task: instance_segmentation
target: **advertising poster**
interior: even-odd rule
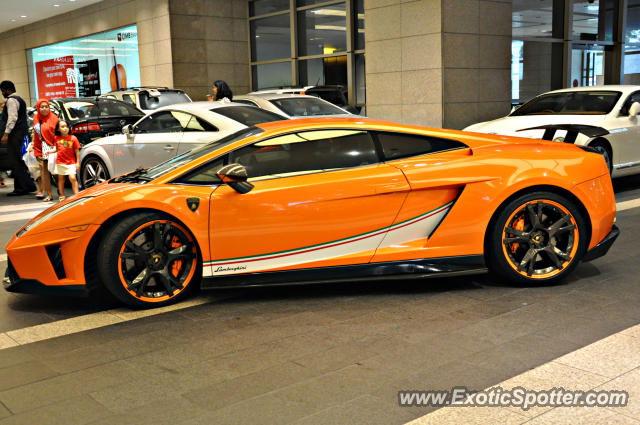
[[[74,66],[74,60],[73,56],[64,56],[35,63],[36,72],[36,76],[38,84],[38,94],[39,98],[76,97],[77,76]]]
[[[92,59],[85,61],[81,61],[76,64],[78,71],[78,97],[91,97],[101,94],[100,87],[99,66],[98,59]]]
[[[137,32],[137,27],[133,25],[29,50],[28,54],[33,67],[33,78],[30,82],[33,93],[50,98],[59,97],[91,97],[108,93],[121,88],[140,86],[140,73]]]

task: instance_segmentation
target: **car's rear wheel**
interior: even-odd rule
[[[489,232],[487,251],[487,260],[490,270],[496,274],[516,284],[537,286],[553,284],[563,279],[577,266],[587,248],[587,227],[583,216],[575,203],[563,196],[548,192],[535,192],[518,197],[503,207]]]
[[[609,174],[611,174],[613,165],[612,164],[612,154],[610,148],[605,144],[607,143],[600,142],[596,142],[588,146],[596,150],[601,154],[602,154],[605,160],[607,166],[609,170]]]
[[[80,182],[83,188],[87,188],[102,183],[110,178],[109,173],[103,161],[99,158],[95,156],[90,156],[84,160],[81,166],[80,178]]]
[[[128,305],[136,307],[155,307],[169,304],[184,298],[197,286],[201,276],[201,268],[196,243],[190,232],[179,223],[158,213],[140,213],[128,217],[116,223],[106,234],[99,246],[97,264],[98,272],[106,288],[117,298]]]

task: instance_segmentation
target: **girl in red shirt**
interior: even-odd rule
[[[74,135],[69,135],[70,131],[68,123],[63,120],[59,120],[55,128],[56,142],[57,147],[56,170],[58,177],[58,190],[60,195],[59,200],[61,201],[65,199],[64,190],[65,176],[69,176],[74,194],[79,193],[76,172],[80,165],[80,158],[79,151],[81,146],[78,140]]]
[[[40,178],[38,182],[38,192],[36,197],[45,201],[51,201],[52,197],[50,175],[48,169],[48,153],[55,151],[56,145],[54,131],[58,122],[58,118],[50,109],[50,105],[48,100],[43,98],[38,100],[36,104],[36,112],[33,123],[34,133],[34,153],[40,164]]]

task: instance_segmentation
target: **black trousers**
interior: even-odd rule
[[[22,132],[15,131],[9,134],[7,143],[9,159],[12,171],[12,176],[14,180],[14,192],[32,192],[36,190],[36,187],[29,174],[28,169],[22,160],[21,149],[25,134]]]

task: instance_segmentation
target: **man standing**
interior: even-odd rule
[[[7,194],[7,196],[15,196],[27,194],[36,190],[36,188],[28,173],[28,170],[21,157],[21,147],[28,130],[26,104],[22,98],[15,94],[15,87],[12,81],[5,80],[0,83],[0,89],[3,96],[7,99],[3,108],[0,118],[0,134],[2,134],[0,141],[3,144],[8,144],[8,154],[14,180],[14,191]]]

